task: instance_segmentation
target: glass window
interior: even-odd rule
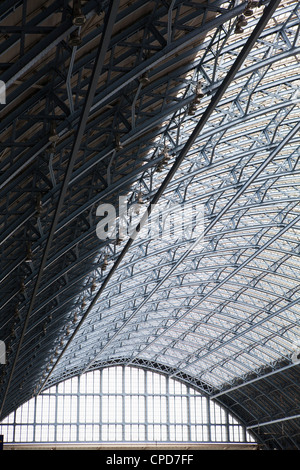
[[[6,418],[1,424],[0,429],[5,438],[5,442],[131,442],[209,442],[223,442],[227,441],[236,442],[254,442],[253,438],[246,432],[243,426],[216,403],[203,396],[195,389],[161,374],[131,367],[122,367],[118,366],[88,373],[52,387],[37,397],[32,399]]]

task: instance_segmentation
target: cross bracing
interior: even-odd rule
[[[113,30],[107,30],[109,2],[88,1],[82,6],[87,21],[79,30],[72,22],[72,2],[50,2],[42,11],[29,2],[5,2],[1,9],[1,78],[7,85],[7,104],[1,108],[0,180],[1,202],[1,338],[10,345],[8,359],[2,375],[2,412],[4,416],[28,397],[72,374],[82,373],[97,364],[151,362],[160,367],[170,367],[176,377],[187,377],[213,394],[233,389],[238,380],[246,384],[254,373],[263,380],[269,367],[281,376],[281,364],[289,363],[299,335],[299,61],[299,3],[282,0],[249,48],[247,42],[273,2],[262,2],[254,9],[242,34],[235,34],[235,27],[248,2],[120,2]],[[198,207],[204,210],[204,238],[198,241],[194,238],[154,239],[145,230],[118,262],[128,239],[119,244],[100,240],[96,235],[98,205],[105,202],[117,206],[120,194],[134,205],[141,193],[142,211],[148,207],[190,141],[203,116],[206,120],[160,195],[157,205],[167,211],[175,207]],[[73,162],[66,191],[62,194],[63,182],[86,102],[101,36],[106,29],[110,35],[102,69]],[[200,81],[202,85],[201,99],[193,106]],[[241,406],[243,419],[248,419],[238,397],[236,406]],[[26,263],[27,249],[32,253],[32,262]],[[239,56],[244,60],[235,71],[234,67]],[[101,269],[104,259],[109,260],[105,272]],[[164,161],[164,148],[168,153],[168,160]]]

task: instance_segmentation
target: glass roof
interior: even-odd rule
[[[299,86],[299,6],[298,2],[286,1],[281,5],[215,110],[156,206],[161,217],[155,220],[163,232],[151,234],[147,225],[140,233],[72,343],[61,365],[55,373],[59,375],[62,367],[81,368],[85,356],[84,371],[98,362],[124,359],[129,364],[137,358],[171,366],[177,371],[196,377],[210,386],[218,388],[278,360],[291,355],[300,333],[298,296],[300,267],[299,258]],[[261,13],[258,8],[241,35],[227,34],[225,29],[220,31],[216,43],[215,30],[208,34],[178,95],[181,99],[192,94],[196,83],[203,82],[204,94],[192,117],[184,107],[167,118],[146,160],[166,148],[169,159],[160,172],[145,171],[128,194],[128,200],[134,201],[139,192],[142,200],[141,213],[149,204],[150,197],[159,187],[210,100],[210,95],[226,75]],[[189,208],[188,219],[194,209],[194,215],[204,214],[203,231],[195,224],[191,233],[182,233],[179,226],[183,210]],[[170,223],[174,230],[165,234],[168,211],[174,215]],[[94,276],[100,284],[105,275],[98,268]],[[108,257],[107,273],[114,261]],[[94,260],[100,265],[104,254]],[[218,58],[212,53],[218,44]]]
[[[246,382],[251,373],[262,374],[266,366],[279,367],[283,360],[290,365],[299,337],[299,246],[300,66],[300,3],[295,0],[282,0],[253,45],[249,45],[258,26],[276,0],[254,2],[253,8],[245,1],[205,0],[165,2],[121,1],[110,29],[107,22],[108,6],[117,3],[98,0],[84,2],[85,23],[78,38],[72,36],[77,30],[69,17],[69,1],[62,7],[51,1],[42,10],[13,0],[7,13],[0,4],[1,31],[0,48],[3,81],[7,84],[7,105],[0,109],[0,226],[1,266],[0,333],[6,344],[8,360],[0,375],[0,417],[48,387],[101,366],[145,364],[196,384],[201,392],[215,394],[234,387],[239,378]],[[102,204],[115,208],[117,239],[102,240],[99,233],[106,225]],[[131,240],[128,222],[144,222],[137,238]],[[99,77],[93,74],[98,48],[104,65]],[[98,42],[104,30],[108,36],[108,50]],[[126,200],[126,217],[119,208],[119,196]],[[85,117],[83,137],[78,139],[81,116]],[[124,217],[126,232],[119,232]],[[235,67],[240,57],[244,59],[236,71]]]

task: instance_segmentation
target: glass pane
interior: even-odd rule
[[[157,373],[134,368],[111,367],[100,371],[94,371],[80,377],[70,379],[25,404],[5,419],[4,423],[13,423],[16,416],[16,426],[3,424],[1,428],[7,442],[77,442],[89,442],[138,441],[207,442],[210,435],[212,442],[224,442],[228,440],[241,443],[245,437],[245,430],[240,424],[215,402],[210,401],[196,390],[186,385]],[[247,442],[253,442],[253,438],[247,434]],[[209,427],[208,416],[212,425]]]

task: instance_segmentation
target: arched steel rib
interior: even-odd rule
[[[27,327],[30,316],[35,302],[35,298],[38,291],[43,272],[59,218],[61,210],[68,187],[79,148],[84,132],[96,90],[98,80],[102,70],[106,53],[109,45],[119,6],[119,1],[115,0],[110,5],[107,15],[104,30],[99,47],[93,71],[89,88],[79,124],[77,129],[72,151],[57,205],[54,218],[50,230],[40,266],[38,275],[36,279],[34,290],[30,304],[23,326],[22,333],[15,356],[9,379],[7,384],[5,393],[1,404],[0,415],[2,414],[10,384],[13,376],[14,371]]]
[[[267,6],[261,18],[224,80],[222,84],[212,99],[205,112],[199,122],[196,126],[191,136],[179,156],[176,160],[158,191],[152,200],[152,204],[156,204],[159,199],[173,177],[180,165],[182,161],[190,149],[198,135],[203,128],[209,117],[217,105],[243,63],[251,49],[260,35],[265,26],[278,6],[281,1],[274,0]],[[97,294],[79,323],[68,343],[69,346],[76,335],[82,324],[102,293],[110,279],[119,265],[122,261],[125,255],[133,243],[133,238],[126,245]],[[55,367],[64,355],[66,348],[64,348],[55,365],[50,371],[40,389],[41,391],[46,384]],[[142,220],[140,226],[141,227],[145,222],[151,211],[151,205]]]
[[[264,161],[232,199],[225,206],[204,231],[202,238],[203,239],[213,227],[222,217],[234,204],[237,200],[244,192],[256,179],[263,170],[264,170],[280,151],[299,130],[300,128],[300,121],[283,140],[276,150],[270,154],[268,158]],[[169,277],[171,273],[175,271],[182,262],[200,241],[199,238],[192,247],[184,253],[184,254],[174,265],[164,277],[156,286],[152,291],[128,319],[126,323],[127,323],[134,317],[147,301]],[[252,258],[254,258],[263,250],[260,249],[247,260],[247,264]],[[299,217],[296,217],[293,222],[288,226],[292,226],[299,221]],[[85,373],[92,363],[92,361],[84,370]],[[108,345],[115,338],[113,338],[106,344]],[[262,248],[269,246],[269,242]],[[220,285],[227,281],[223,280]],[[281,232],[284,233],[285,229]],[[241,270],[241,267],[237,269]]]

